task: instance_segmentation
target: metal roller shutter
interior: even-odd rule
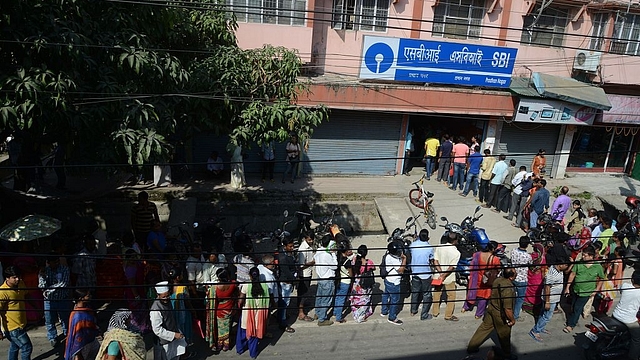
[[[332,110],[328,122],[324,123],[316,129],[310,141],[308,155],[310,162],[305,164],[303,169],[304,173],[321,174],[357,174],[380,175],[395,175],[396,159],[399,145],[402,115],[372,112],[356,111]],[[378,160],[340,161],[350,159],[364,159],[366,158],[386,158]],[[313,162],[318,160],[324,160],[321,162]]]
[[[524,165],[530,171],[531,164],[539,149],[546,149],[546,170],[547,174],[551,174],[552,166],[554,163],[554,155],[556,148],[560,129],[560,125],[551,125],[529,124],[520,122],[504,123],[498,145],[496,155],[502,153],[507,154],[507,161],[514,158],[517,162],[516,167]]]

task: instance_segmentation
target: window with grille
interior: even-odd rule
[[[547,7],[540,14],[540,8],[537,6],[531,13],[524,18],[524,24],[521,37],[521,42],[525,44],[543,46],[561,47],[563,44],[565,30],[569,20],[569,9],[559,9]]]
[[[612,53],[628,55],[640,55],[640,15],[626,14],[628,15],[617,15],[610,51]]]
[[[596,13],[591,16],[592,24],[592,32],[590,42],[589,49],[594,50],[602,50],[606,28],[609,20],[609,13]]]
[[[382,32],[386,31],[387,27],[389,4],[389,0],[333,0],[333,11],[332,28],[336,29],[347,30],[378,31]]]
[[[306,8],[306,0],[226,0],[228,5],[233,11],[239,22],[248,22],[274,24],[301,26],[305,26]]]
[[[480,36],[482,20],[485,12],[484,4],[485,0],[441,0],[434,10],[434,14],[432,35],[436,36],[459,39],[476,39]]]

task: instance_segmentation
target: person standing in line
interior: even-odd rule
[[[203,327],[206,321],[205,306],[206,291],[204,267],[207,262],[204,257],[201,243],[194,242],[191,246],[190,253],[186,260],[186,267],[187,280],[189,284],[189,292],[191,297],[192,307],[197,319]]]
[[[619,302],[611,315],[619,321],[624,323],[627,327],[631,335],[631,340],[629,350],[626,357],[629,359],[637,360],[640,355],[640,324],[637,319],[637,313],[640,308],[640,270],[633,271],[631,278],[631,283],[624,282],[619,290],[621,294]]]
[[[491,154],[490,149],[485,149],[483,161],[481,166],[480,181],[480,187],[478,193],[478,197],[477,201],[480,203],[484,203],[489,197],[489,193],[490,183],[492,176],[492,172],[497,160]]]
[[[544,149],[539,149],[538,153],[537,153],[532,162],[531,168],[533,173],[536,177],[540,177],[546,173],[545,166],[546,168],[546,160],[545,156],[546,152]]]
[[[44,304],[45,323],[47,330],[47,337],[52,347],[57,347],[57,336],[56,323],[59,319],[63,336],[67,337],[69,315],[71,310],[71,305],[70,296],[68,288],[70,279],[70,272],[68,267],[60,264],[59,254],[52,252],[47,259],[47,264],[40,272],[38,286],[42,291],[45,299]]]
[[[422,302],[422,309],[420,317],[421,320],[430,320],[434,317],[429,313],[433,302],[432,289],[432,279],[434,260],[434,252],[433,248],[429,243],[429,231],[426,229],[422,229],[419,234],[418,239],[410,245],[411,261],[410,265],[412,270],[411,287],[411,304],[410,308],[411,316],[417,315],[420,302]]]
[[[413,139],[413,130],[409,130],[405,138],[405,147],[403,163],[403,175],[410,176],[411,165],[410,164],[411,158],[411,154],[414,150]]]
[[[538,188],[532,196],[531,201],[530,223],[529,224],[530,228],[536,228],[538,224],[538,217],[544,213],[549,207],[549,200],[550,196],[549,192],[546,188],[546,180],[541,178],[538,184]]]
[[[508,210],[507,215],[503,216],[506,220],[513,221],[514,213],[517,217],[521,210],[520,206],[521,204],[522,184],[525,180],[527,176],[526,167],[524,166],[520,166],[519,170],[513,177],[511,184],[513,190],[512,193],[511,203]]]
[[[241,285],[241,294],[239,302],[239,308],[242,309],[238,327],[236,342],[236,350],[239,355],[248,350],[251,358],[256,359],[259,353],[259,341],[266,336],[269,312],[273,298],[270,294],[267,284],[260,280],[261,275],[257,267],[253,267],[249,271],[250,282]]]
[[[596,255],[596,250],[591,244],[582,251],[582,258],[583,262],[574,265],[569,276],[564,292],[565,296],[570,296],[570,288],[572,284],[575,295],[572,302],[572,314],[567,318],[567,322],[563,332],[568,333],[572,332],[576,326],[586,304],[590,298],[595,296],[601,289],[602,281],[606,279],[603,268],[600,264],[593,262]]]
[[[476,145],[474,153],[469,156],[468,161],[468,168],[465,186],[463,191],[458,195],[466,197],[470,191],[473,191],[474,198],[478,196],[478,189],[479,185],[478,182],[480,171],[481,166],[483,161],[483,157],[480,153],[480,147]]]
[[[296,258],[294,254],[294,241],[292,237],[288,237],[282,240],[282,251],[279,252],[278,256],[279,278],[279,287],[280,291],[278,303],[278,311],[279,325],[280,329],[291,334],[296,331],[287,324],[287,308],[289,307],[294,285],[297,279],[297,269]]]
[[[158,340],[157,345],[154,349],[154,360],[178,360],[182,354],[186,352],[187,343],[178,326],[170,299],[171,293],[168,281],[156,283],[155,288],[157,297],[152,304],[149,312],[151,321],[152,329]],[[193,357],[196,353],[192,353],[182,359]]]
[[[65,360],[77,360],[94,359],[98,352],[99,346],[99,342],[94,342],[99,333],[97,322],[93,309],[90,308],[89,304],[91,297],[89,291],[82,289],[76,289],[74,299],[75,304],[69,319],[69,334],[66,340],[65,351]],[[96,345],[94,347],[88,344]]]
[[[512,181],[516,173],[516,167],[515,169],[516,162],[513,158],[509,161],[509,165],[503,178],[501,186],[499,189],[497,201],[494,211],[498,213],[503,210],[507,213],[510,211],[509,206],[511,202],[512,192],[513,188]]]
[[[387,317],[389,323],[396,325],[403,325],[403,321],[397,318],[400,302],[400,286],[401,278],[406,269],[406,264],[407,258],[403,251],[396,242],[390,242],[387,247],[387,252],[384,256],[385,260],[387,276],[384,280],[384,291],[382,296],[381,317]]]
[[[310,289],[313,272],[312,268],[315,264],[314,258],[315,252],[313,245],[315,234],[310,230],[302,234],[302,241],[298,249],[298,261],[297,263],[299,267],[298,271],[300,279],[299,280],[297,290],[297,294],[298,320],[311,322],[314,320],[305,313],[305,300],[309,300],[309,289]]]
[[[282,183],[285,184],[285,179],[288,173],[291,172],[291,176],[290,180],[293,184],[295,180],[298,173],[298,168],[300,161],[300,154],[301,150],[300,145],[298,142],[298,137],[293,131],[290,135],[290,139],[285,148],[286,152],[286,159],[287,165],[286,169],[283,174],[282,179]]]
[[[508,167],[506,161],[506,155],[500,154],[498,158],[499,160],[494,166],[491,173],[490,184],[490,188],[486,203],[484,206],[486,208],[497,207],[492,210],[495,212],[500,212],[497,210],[498,204],[498,194],[502,186],[502,182],[507,173]]]
[[[355,321],[361,323],[367,320],[367,318],[373,314],[373,310],[371,304],[371,299],[373,288],[375,281],[373,273],[375,270],[375,265],[372,260],[367,258],[368,250],[367,246],[363,244],[358,247],[357,254],[353,260],[353,264],[354,282],[350,300],[351,302],[352,313]]]
[[[264,183],[268,174],[270,182],[274,182],[274,178],[273,176],[275,164],[275,149],[273,141],[266,141],[261,145],[261,149],[260,154],[263,161],[262,172],[262,182]]]
[[[424,147],[425,149],[425,163],[426,177],[429,181],[433,173],[434,167],[437,157],[438,153],[438,149],[440,146],[440,141],[435,137],[430,137],[426,139]]]
[[[315,266],[315,272],[318,277],[317,288],[315,303],[315,311],[318,322],[318,326],[328,326],[333,324],[328,315],[328,310],[331,305],[335,292],[335,281],[336,271],[338,264],[335,247],[335,243],[330,235],[325,235],[321,241],[321,246],[316,252],[314,256]]]
[[[452,155],[453,157],[454,170],[453,179],[450,183],[450,189],[456,191],[458,187],[461,192],[464,188],[465,170],[466,169],[467,159],[469,152],[469,148],[464,142],[462,137],[458,137],[457,143],[453,147]]]
[[[476,136],[472,136],[471,141],[469,146],[470,150],[469,151],[469,155],[472,155],[479,152],[479,150],[475,150],[476,146],[480,148],[480,144],[477,137]]]
[[[467,354],[474,354],[478,352],[480,347],[489,337],[494,330],[497,334],[505,359],[517,359],[517,357],[511,354],[511,329],[516,323],[513,312],[515,293],[513,282],[516,277],[516,271],[512,268],[507,268],[503,270],[502,277],[499,277],[495,280],[491,289],[491,299],[486,313],[482,322],[470,340],[467,349]]]
[[[97,284],[96,265],[98,256],[106,255],[106,238],[104,241],[100,241],[100,247],[96,246],[96,240],[93,234],[89,234],[84,237],[83,242],[84,246],[81,251],[75,255],[71,269],[76,278],[75,284],[76,288],[82,288],[91,291],[95,290]]]
[[[9,266],[2,272],[5,279],[3,283],[0,287],[0,340],[8,339],[10,343],[8,349],[8,360],[18,360],[18,354],[21,353],[21,360],[30,360],[33,347],[26,329],[27,325],[27,319],[25,303],[25,295],[28,293],[22,280],[22,275],[20,269],[14,266]]]
[[[272,303],[276,308],[279,303],[280,295],[278,283],[275,272],[276,268],[276,262],[274,256],[270,254],[264,254],[261,259],[262,263],[257,266],[260,273],[260,281],[266,284],[270,295],[273,299]],[[281,319],[278,319],[279,324]]]
[[[442,181],[445,186],[448,186],[449,174],[451,163],[451,153],[453,149],[453,143],[451,142],[448,134],[443,134],[443,140],[440,147],[439,156],[439,163],[437,179],[438,182]]]
[[[556,198],[552,205],[551,210],[551,215],[554,221],[561,222],[564,227],[564,217],[571,207],[571,198],[567,195],[570,189],[566,186],[563,186],[560,191],[560,195]]]
[[[455,310],[456,290],[455,275],[455,271],[461,255],[457,248],[458,240],[458,236],[447,237],[447,243],[443,245],[436,247],[434,254],[434,266],[436,273],[433,280],[439,280],[442,284],[434,287],[433,296],[433,305],[431,310],[433,317],[438,317],[440,312],[440,304],[441,296],[444,292],[446,299],[446,307],[444,320],[449,321],[458,321],[459,319],[453,315]]]
[[[341,242],[338,248],[338,272],[339,277],[336,292],[334,304],[334,310],[335,318],[337,323],[345,323],[344,313],[345,305],[349,295],[352,286],[353,272],[353,265],[352,261],[354,257],[353,253],[348,242]]]
[[[475,319],[480,319],[485,313],[491,294],[491,288],[487,285],[483,284],[482,279],[486,270],[499,268],[501,266],[499,258],[493,254],[497,247],[498,243],[494,241],[490,241],[481,251],[474,253],[471,261],[470,268],[469,283],[466,298],[463,307],[462,312],[471,311],[476,304]]]
[[[552,317],[557,306],[561,299],[564,277],[564,272],[569,268],[569,258],[567,257],[558,260],[562,261],[552,266],[551,265],[545,277],[543,294],[542,296],[544,307],[538,320],[534,327],[530,330],[529,334],[536,342],[544,342],[540,334],[550,334],[550,332],[545,329]]]
[[[511,251],[511,257],[510,255],[511,262],[516,272],[516,277],[513,283],[516,291],[516,297],[514,305],[514,318],[519,321],[520,314],[524,300],[527,287],[529,265],[532,263],[532,256],[527,251],[530,240],[526,235],[519,238],[519,247]]]

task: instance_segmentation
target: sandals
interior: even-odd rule
[[[456,322],[460,320],[456,317],[456,316],[452,316],[449,318],[444,318],[445,321],[449,321]]]
[[[543,341],[543,340],[538,333],[534,333],[532,329],[529,333],[530,337],[537,342],[542,343]]]
[[[571,333],[573,329],[571,326],[565,326],[567,327],[563,328],[563,332],[566,333]]]
[[[545,329],[546,330],[542,330],[542,333],[547,335],[551,335],[551,332]]]
[[[478,320],[482,318],[481,316],[475,316],[475,319]]]
[[[315,321],[310,317],[307,315],[306,315],[302,317],[298,317],[298,320],[310,322],[311,322]]]

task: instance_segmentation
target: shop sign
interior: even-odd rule
[[[522,99],[519,103],[516,113],[514,117],[514,121],[532,123],[546,123],[564,125],[592,125],[599,110],[590,107],[559,101],[531,99]]]
[[[364,36],[360,74],[360,79],[370,79],[415,82],[422,83],[435,83],[474,86],[505,88],[509,87],[518,49],[512,48],[416,39],[383,37],[377,36]]]
[[[603,111],[601,123],[630,124],[640,125],[640,97],[619,95],[607,95],[613,107],[608,111]]]

